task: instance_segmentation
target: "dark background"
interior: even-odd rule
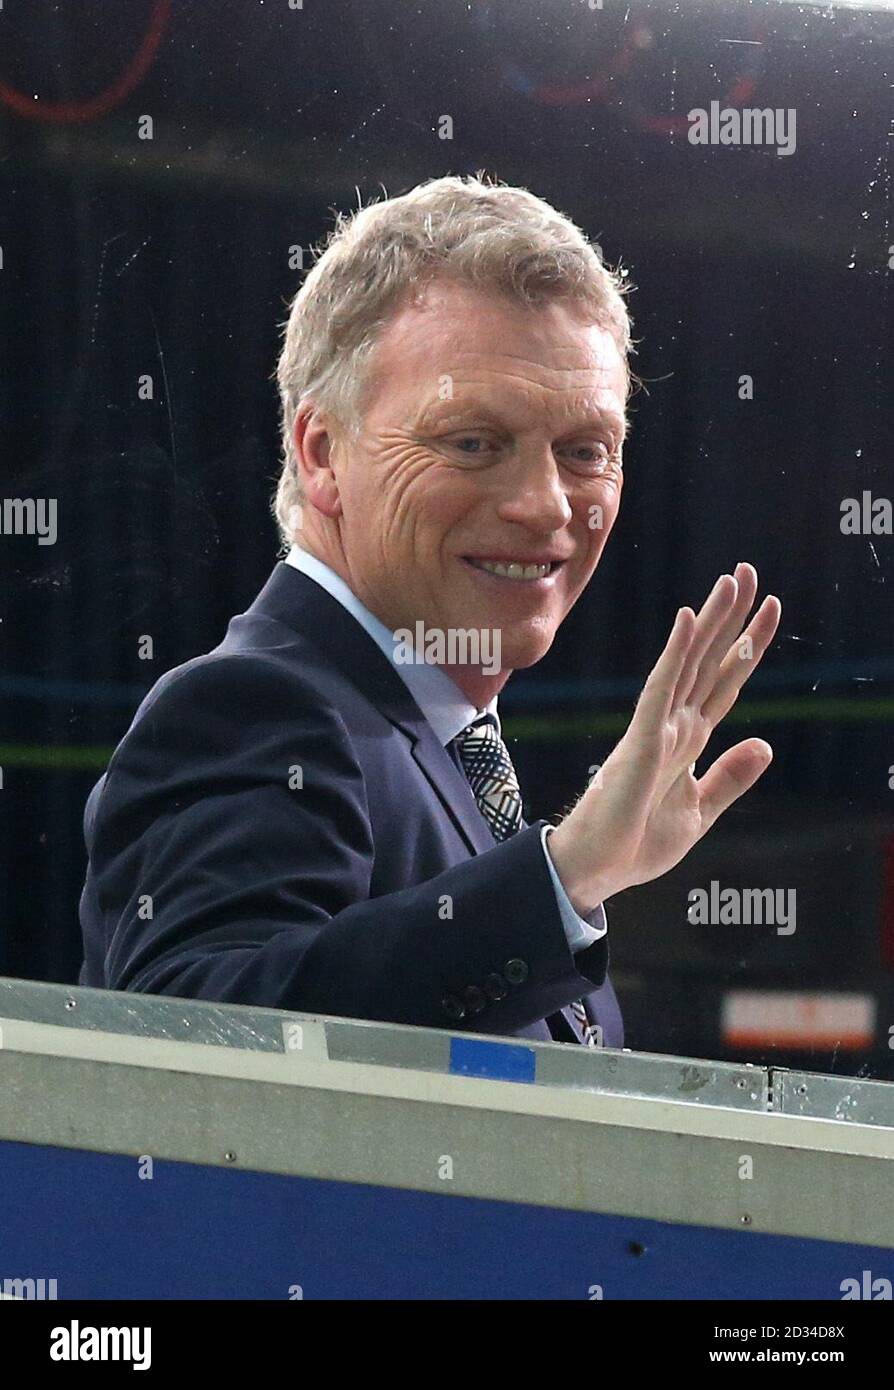
[[[271,376],[296,274],[289,249],[319,242],[340,210],[441,174],[481,171],[528,187],[573,217],[637,286],[629,301],[644,387],[633,399],[622,512],[596,577],[541,666],[513,678],[500,703],[531,817],[559,812],[618,738],[679,604],[699,604],[717,575],[747,558],[785,605],[781,633],[711,751],[753,733],[770,739],[777,756],[763,781],[670,876],[611,903],[613,967],[633,1047],[894,1077],[894,954],[892,537],[841,535],[842,498],[892,495],[892,188],[894,14],[793,4],[605,3],[600,12],[581,0],[326,0],[161,4],[148,0],[6,0],[0,16],[0,496],[58,498],[58,543],[0,534],[1,974],[73,982],[81,960],[77,904],[85,863],[80,823],[85,799],[145,691],[163,671],[221,640],[228,618],[251,602],[278,553],[268,502],[278,471],[277,395]],[[874,1038],[765,1035],[743,1047],[723,1031],[723,1002],[731,990],[856,994],[872,1001]],[[796,153],[780,158],[774,148],[690,145],[685,112],[712,102],[796,109]],[[798,890],[797,932],[687,924],[687,892],[716,878],[723,885]],[[153,376],[154,400],[138,399],[138,377]],[[754,378],[754,400],[738,399],[741,375]],[[441,116],[452,116],[453,140],[438,138]],[[142,116],[153,117],[153,139],[138,138]],[[140,660],[140,638],[149,635],[154,659]]]

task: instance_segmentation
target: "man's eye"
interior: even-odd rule
[[[471,455],[478,455],[487,452],[491,443],[486,437],[478,435],[470,435],[468,436],[458,436],[449,441],[453,447],[464,453]]]
[[[569,446],[565,451],[566,455],[573,464],[586,468],[589,471],[602,472],[612,456],[608,445],[600,441],[592,442],[583,442]]]

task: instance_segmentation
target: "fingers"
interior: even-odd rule
[[[678,611],[664,650],[652,670],[644,686],[637,704],[633,720],[639,732],[646,730],[655,731],[667,719],[671,709],[675,690],[686,662],[695,628],[696,618],[691,608],[685,606]]]
[[[739,743],[720,756],[697,783],[703,835],[726,809],[754,785],[772,761],[772,748],[764,740],[753,738]]]
[[[728,621],[738,595],[738,585],[731,575],[725,574],[717,580],[696,618],[695,631],[685,665],[679,678],[673,698],[673,708],[677,708],[685,703],[698,676],[699,669],[708,649],[721,629]]]
[[[756,668],[775,635],[781,615],[781,604],[776,596],[768,595],[741,637],[731,647],[719,668],[713,690],[703,704],[702,713],[713,728],[723,719],[735,703],[743,685]]]
[[[741,562],[732,574],[738,585],[738,594],[727,618],[720,626],[714,638],[707,648],[691,690],[688,695],[688,702],[697,709],[701,708],[716,682],[719,666],[728,653],[733,642],[739,635],[756,596],[757,590],[757,574],[753,566]]]
[[[776,631],[782,608],[775,596],[767,596],[744,633],[740,631],[757,592],[757,573],[752,565],[740,562],[733,575],[721,575],[696,616],[690,608],[679,609],[667,643],[642,692],[634,717],[640,734],[657,730],[673,711],[688,703],[701,712],[713,728],[734,704],[745,681],[759,663]]]

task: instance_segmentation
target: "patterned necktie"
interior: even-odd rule
[[[480,717],[460,733],[455,740],[459,756],[477,804],[496,841],[501,842],[518,832],[523,821],[521,792],[515,771],[506,746],[500,735],[493,715],[487,714]],[[576,1000],[570,1007],[582,1031],[585,1043],[592,1047],[596,1046],[595,1030],[587,1014],[583,1000]]]

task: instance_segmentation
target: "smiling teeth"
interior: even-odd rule
[[[552,564],[534,564],[506,563],[491,561],[480,561],[475,563],[477,567],[499,576],[511,579],[536,579],[545,577],[551,572]]]

